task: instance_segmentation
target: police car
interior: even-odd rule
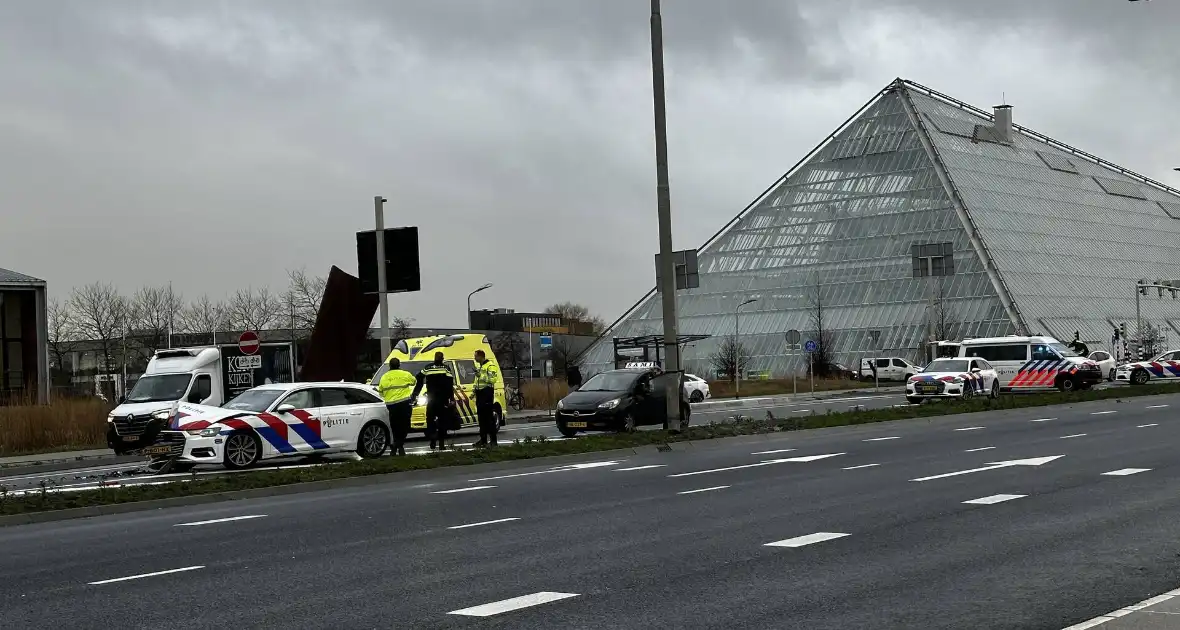
[[[1115,372],[1115,381],[1139,385],[1147,384],[1151,380],[1174,380],[1180,378],[1180,351],[1168,351],[1150,360],[1130,363],[1118,366]]]
[[[249,467],[264,459],[353,452],[364,458],[379,457],[389,447],[391,432],[387,410],[381,399],[366,385],[340,382],[269,384],[245,391],[222,407],[180,403],[174,406],[167,430],[162,431],[154,444],[142,452],[157,459],[173,459],[174,469],[203,464],[220,464],[233,469]]]
[[[909,378],[906,384],[906,398],[909,403],[921,403],[924,399],[941,398],[969,398],[979,395],[988,396],[994,398],[998,396],[1000,386],[997,372],[987,361],[977,358],[941,358],[933,361],[919,373]]]

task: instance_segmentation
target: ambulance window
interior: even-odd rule
[[[457,376],[459,383],[464,385],[473,384],[475,377],[475,364],[473,360],[456,360],[455,363]]]

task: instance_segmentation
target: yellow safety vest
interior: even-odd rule
[[[474,389],[479,389],[494,388],[497,384],[499,374],[492,363],[489,361],[481,365],[476,366],[475,378],[473,386]]]
[[[378,387],[379,392],[386,403],[398,403],[409,399],[416,384],[416,378],[408,371],[397,369],[388,371],[381,377]]]

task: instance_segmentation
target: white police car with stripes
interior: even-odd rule
[[[176,469],[201,464],[223,464],[229,468],[245,468],[265,459],[353,452],[364,458],[379,457],[389,447],[391,432],[387,410],[382,400],[368,387],[362,384],[338,382],[270,384],[247,390],[221,407],[214,407],[182,403],[175,406],[168,430],[162,431],[156,443],[143,452],[156,458],[173,460]]]
[[[920,403],[924,400],[936,398],[970,398],[976,396],[988,396],[994,398],[998,396],[1000,386],[997,372],[987,361],[977,358],[944,358],[934,360],[919,373],[911,377],[906,384],[906,399],[911,403]]]
[[[1170,350],[1149,360],[1130,363],[1118,366],[1115,372],[1115,380],[1136,385],[1143,385],[1152,380],[1160,380],[1167,381],[1180,379],[1180,351]]]

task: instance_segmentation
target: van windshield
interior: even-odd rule
[[[167,402],[176,401],[182,399],[193,376],[187,372],[182,374],[170,374],[146,375],[139,378],[125,400],[128,403]]]
[[[399,369],[406,371],[415,376],[424,368],[434,361],[401,361]],[[377,370],[370,382],[371,385],[378,385],[382,376],[389,371],[389,366],[386,362]],[[450,365],[448,361],[445,365],[450,369]]]
[[[1063,357],[1069,358],[1070,357],[1079,357],[1080,355],[1061,342],[1050,343],[1049,346],[1059,353]]]

